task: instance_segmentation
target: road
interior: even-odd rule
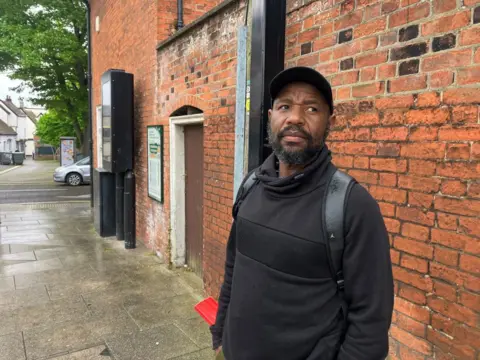
[[[88,201],[90,198],[90,187],[86,185],[75,187],[53,182],[53,173],[55,168],[59,166],[58,162],[48,161],[34,161],[27,159],[22,166],[5,168],[4,166],[0,170],[0,204],[52,202],[79,201]]]

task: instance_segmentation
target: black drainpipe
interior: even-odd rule
[[[90,172],[91,176],[90,185],[90,199],[91,207],[94,208],[94,193],[93,164],[93,132],[92,109],[92,83],[91,60],[91,27],[90,23],[91,11],[89,0],[83,0],[86,6],[87,10],[87,14],[86,18],[87,24],[87,32],[88,54],[88,68],[87,72],[88,90],[88,114],[89,134],[89,138]]]
[[[184,27],[183,16],[183,0],[177,0],[177,30],[179,30]]]

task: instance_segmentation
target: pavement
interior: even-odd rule
[[[90,188],[87,184],[76,187],[72,187],[62,183],[55,183],[53,180],[53,171],[59,166],[58,161],[35,161],[27,158],[22,166],[11,166],[0,168],[0,204],[13,203],[24,203],[62,201],[87,201],[90,197]]]
[[[0,360],[32,360],[36,359],[75,360],[161,360],[165,359],[186,360],[210,360],[214,358],[208,326],[194,310],[194,306],[202,297],[202,282],[194,273],[184,270],[171,270],[151,251],[138,242],[135,250],[124,250],[124,243],[113,238],[101,238],[96,235],[92,223],[92,211],[88,202],[69,201],[41,202],[26,204],[8,204],[0,202]],[[33,190],[41,185],[32,183]]]

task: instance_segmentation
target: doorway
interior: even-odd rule
[[[176,266],[188,266],[201,277],[203,272],[203,168],[204,164],[203,145],[203,113],[190,115],[170,117],[170,187],[171,209],[171,261]]]

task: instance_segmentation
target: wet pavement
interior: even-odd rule
[[[139,243],[137,249],[125,251],[123,242],[113,238],[107,239],[98,238],[93,230],[90,207],[84,203],[52,203],[26,205],[0,204],[0,360],[46,359],[65,360],[83,359],[96,360],[116,359],[121,360],[153,360],[162,359],[193,360],[214,359],[208,327],[192,308],[201,299],[202,287],[201,281],[195,274],[185,271],[170,271],[154,254]]]

